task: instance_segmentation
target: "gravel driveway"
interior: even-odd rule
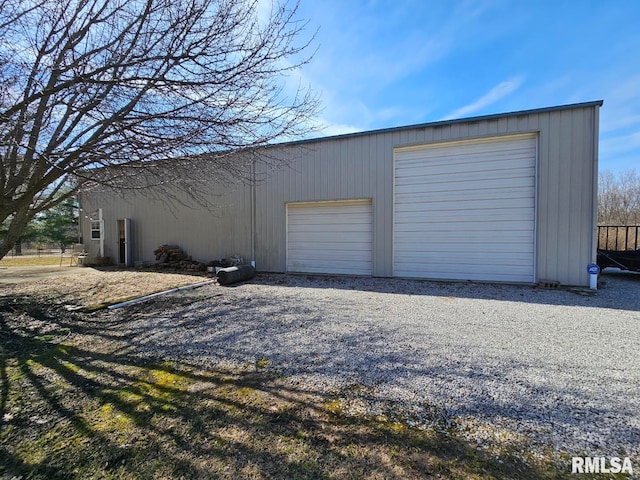
[[[601,277],[606,283],[595,297],[567,291],[545,290],[521,286],[450,283],[363,278],[261,275],[249,283],[226,288],[213,285],[188,293],[164,297],[159,301],[119,309],[107,314],[120,331],[126,326],[134,349],[143,354],[207,365],[253,366],[257,360],[268,359],[268,368],[289,376],[291,382],[324,391],[340,392],[355,407],[375,413],[397,412],[418,425],[459,428],[480,443],[526,435],[536,446],[550,443],[572,455],[640,455],[640,274],[610,273]]]

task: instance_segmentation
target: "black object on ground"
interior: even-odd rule
[[[217,274],[218,282],[221,285],[228,285],[253,278],[255,275],[255,268],[250,265],[243,265],[220,269]]]

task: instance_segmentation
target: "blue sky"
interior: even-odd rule
[[[640,167],[640,0],[591,0],[444,0],[432,1],[394,0],[301,0],[300,16],[309,20],[309,31],[319,27],[316,39],[317,52],[311,62],[298,73],[302,81],[321,95],[323,134],[329,135],[473,116],[604,99],[600,120],[600,170],[620,171]]]

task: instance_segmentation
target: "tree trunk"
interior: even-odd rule
[[[27,204],[27,206],[15,213],[15,215],[11,218],[6,236],[5,235],[0,244],[0,259],[4,258],[7,253],[16,245],[19,246],[21,256],[21,245],[19,242],[21,236],[26,226],[31,219],[29,215],[29,209]]]

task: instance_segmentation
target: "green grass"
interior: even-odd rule
[[[261,358],[257,360],[255,364],[256,368],[261,369],[267,368],[269,361],[267,358]]]
[[[410,428],[400,415],[372,416],[348,414],[348,397],[301,390],[268,373],[266,360],[236,371],[199,370],[185,364],[166,362],[147,363],[119,348],[111,352],[66,343],[69,329],[58,326],[41,333],[14,325],[7,315],[11,309],[0,304],[0,449],[0,477],[39,479],[95,478],[106,479],[235,478],[346,479],[350,478],[551,479],[569,478],[570,459],[534,458],[517,450],[486,451],[451,434]],[[86,335],[89,327],[78,317]],[[358,396],[356,385],[349,394]],[[93,334],[100,335],[99,324]]]

